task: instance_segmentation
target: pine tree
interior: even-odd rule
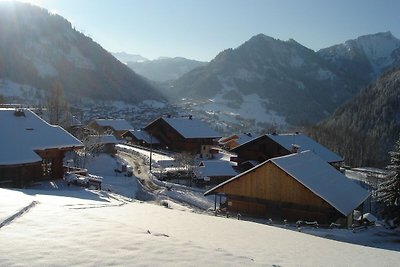
[[[396,143],[393,151],[389,152],[391,159],[390,163],[387,167],[390,173],[388,179],[384,182],[380,184],[377,192],[378,194],[378,199],[385,204],[384,216],[388,219],[395,219],[395,223],[398,224],[400,223],[400,138]]]

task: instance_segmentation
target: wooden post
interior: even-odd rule
[[[217,195],[215,193],[214,198],[214,211],[216,211]]]

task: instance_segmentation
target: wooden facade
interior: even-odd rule
[[[38,162],[36,163],[23,164],[13,165],[6,165],[0,166],[0,187],[12,187],[21,188],[33,181],[37,180],[42,177],[43,173],[42,162]]]
[[[27,163],[11,165],[6,165],[0,166],[0,187],[16,187],[20,188],[25,186],[30,183],[38,181],[55,179],[59,179],[63,177],[64,173],[63,161],[64,155],[66,151],[73,150],[73,148],[67,149],[66,148],[62,149],[54,148],[56,149],[37,150],[35,151],[43,160],[35,163]]]
[[[273,163],[269,161],[264,164],[245,173],[239,177],[236,177],[205,194],[224,194],[226,198],[225,206],[229,212],[245,214],[267,218],[284,219],[291,221],[303,220],[312,221],[316,220],[320,223],[330,223],[344,217],[343,215],[323,199],[311,191]]]

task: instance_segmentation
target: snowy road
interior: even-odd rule
[[[149,174],[149,167],[145,164],[144,159],[134,154],[129,153],[121,151],[117,152],[117,156],[124,160],[126,162],[133,167],[133,173],[142,187],[143,187],[148,191],[152,193],[156,193],[162,189],[161,187],[157,185],[150,179]]]
[[[133,167],[134,176],[136,176],[140,185],[144,191],[154,196],[155,199],[160,202],[166,200],[175,202],[176,204],[180,204],[198,212],[203,212],[214,206],[214,202],[209,198],[203,197],[203,191],[180,185],[159,181],[149,176],[149,167],[145,163],[145,159],[136,154],[123,151],[119,151],[117,155],[119,157]]]

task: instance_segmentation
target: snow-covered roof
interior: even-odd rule
[[[88,145],[101,144],[118,144],[121,142],[113,135],[91,135],[87,137],[87,141]]]
[[[210,160],[206,161],[202,161],[199,167],[198,166],[195,170],[196,175],[204,177],[207,176],[207,177],[224,176],[229,176],[233,177],[233,176],[237,175],[237,173],[233,168],[229,161],[222,160]]]
[[[249,133],[245,133],[238,135],[238,138],[236,140],[236,142],[240,145],[241,145],[250,141],[254,139],[255,139],[255,137]]]
[[[368,198],[369,194],[367,191],[350,180],[338,170],[333,167],[324,160],[314,153],[310,151],[305,151],[305,152],[293,154],[287,156],[279,157],[271,159],[272,162],[313,192],[331,205],[344,215],[348,215],[356,208]]]
[[[83,144],[69,133],[59,126],[50,125],[30,110],[24,109],[15,115],[16,109],[0,108],[0,165],[13,165],[33,163],[41,161],[41,158],[33,151],[55,148],[83,147]]]
[[[133,128],[125,119],[96,119],[94,120],[99,126],[106,127],[112,127],[113,129],[118,131],[134,129]]]
[[[210,128],[208,124],[198,119],[192,118],[171,118],[163,117],[162,119],[167,123],[185,138],[219,138],[222,136]]]
[[[150,135],[147,131],[143,130],[129,130],[129,131],[136,139],[144,141],[148,144],[158,144],[160,143],[158,139],[155,137]]]
[[[288,150],[291,151],[293,145],[297,145],[299,148],[298,152],[310,150],[319,156],[326,161],[331,163],[343,161],[343,158],[338,155],[317,142],[303,134],[299,133],[292,133],[290,134],[267,134],[268,137]]]
[[[368,192],[353,182],[317,155],[311,151],[304,151],[306,152],[292,154],[268,160],[253,168],[232,178],[227,181],[220,184],[206,192],[205,195],[211,194],[215,190],[232,181],[239,178],[248,173],[262,166],[268,162],[272,162],[315,194],[323,199],[344,215],[346,216],[350,213],[368,198],[369,194]]]

